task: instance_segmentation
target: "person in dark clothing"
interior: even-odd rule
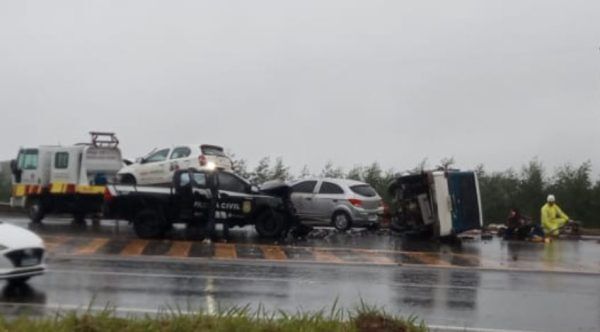
[[[512,208],[509,213],[507,221],[507,228],[504,234],[504,239],[507,240],[513,239],[520,240],[543,240],[544,233],[543,232],[539,225],[533,224],[530,219],[523,216],[517,208]]]
[[[219,193],[219,183],[218,174],[215,172],[207,172],[207,176],[206,181],[208,189],[209,187],[210,193],[209,206],[207,218],[205,226],[205,231],[208,237],[208,240],[214,240],[215,237],[216,217],[217,202]],[[225,235],[228,236],[228,227]]]

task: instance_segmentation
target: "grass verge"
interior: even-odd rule
[[[252,312],[248,307],[238,307],[222,310],[215,314],[200,312],[191,314],[173,310],[158,313],[154,315],[119,317],[113,309],[108,308],[99,312],[88,311],[81,313],[74,311],[60,312],[51,317],[37,317],[23,316],[13,319],[6,319],[0,315],[0,331],[35,332],[39,331],[98,332],[122,331],[131,332],[196,331],[219,332],[224,331],[261,332],[314,331],[330,332],[334,331],[363,332],[415,332],[428,331],[423,322],[417,322],[416,317],[403,318],[386,313],[382,308],[371,307],[363,303],[358,308],[351,310],[338,309],[335,304],[331,310],[305,313],[301,312],[290,314],[283,311],[268,312],[262,308]]]

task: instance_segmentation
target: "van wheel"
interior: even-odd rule
[[[258,233],[261,237],[271,238],[275,238],[281,235],[285,229],[286,225],[286,221],[285,216],[281,213],[269,208],[263,210],[256,216],[255,221],[255,228]]]
[[[167,230],[169,225],[162,214],[158,211],[151,209],[146,209],[137,213],[133,221],[133,227],[135,232],[137,236],[144,239],[159,238],[163,237]]]
[[[121,184],[130,185],[136,185],[137,183],[136,179],[133,175],[129,174],[124,174],[121,178],[120,182]]]
[[[352,222],[351,218],[350,217],[347,213],[342,211],[337,211],[332,217],[332,223],[335,228],[340,231],[346,231],[351,228]]]
[[[44,217],[44,209],[42,204],[40,200],[35,199],[28,203],[27,209],[27,213],[30,219],[33,224],[40,224],[42,220]]]

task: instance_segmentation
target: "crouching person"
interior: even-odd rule
[[[541,212],[541,221],[544,232],[546,236],[558,236],[560,229],[566,225],[570,221],[569,216],[564,213],[560,207],[556,204],[556,200],[554,195],[548,195],[547,199],[547,203],[542,207]]]
[[[506,230],[504,234],[504,239],[507,240],[514,239],[518,240],[522,240],[543,241],[544,234],[540,226],[534,223],[528,218],[522,215],[518,208],[512,208],[509,213],[509,216],[507,220],[507,226]]]

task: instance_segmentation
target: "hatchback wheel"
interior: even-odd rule
[[[345,231],[351,228],[352,221],[349,215],[345,212],[337,212],[333,215],[332,220],[333,225],[337,230],[341,231]]]

